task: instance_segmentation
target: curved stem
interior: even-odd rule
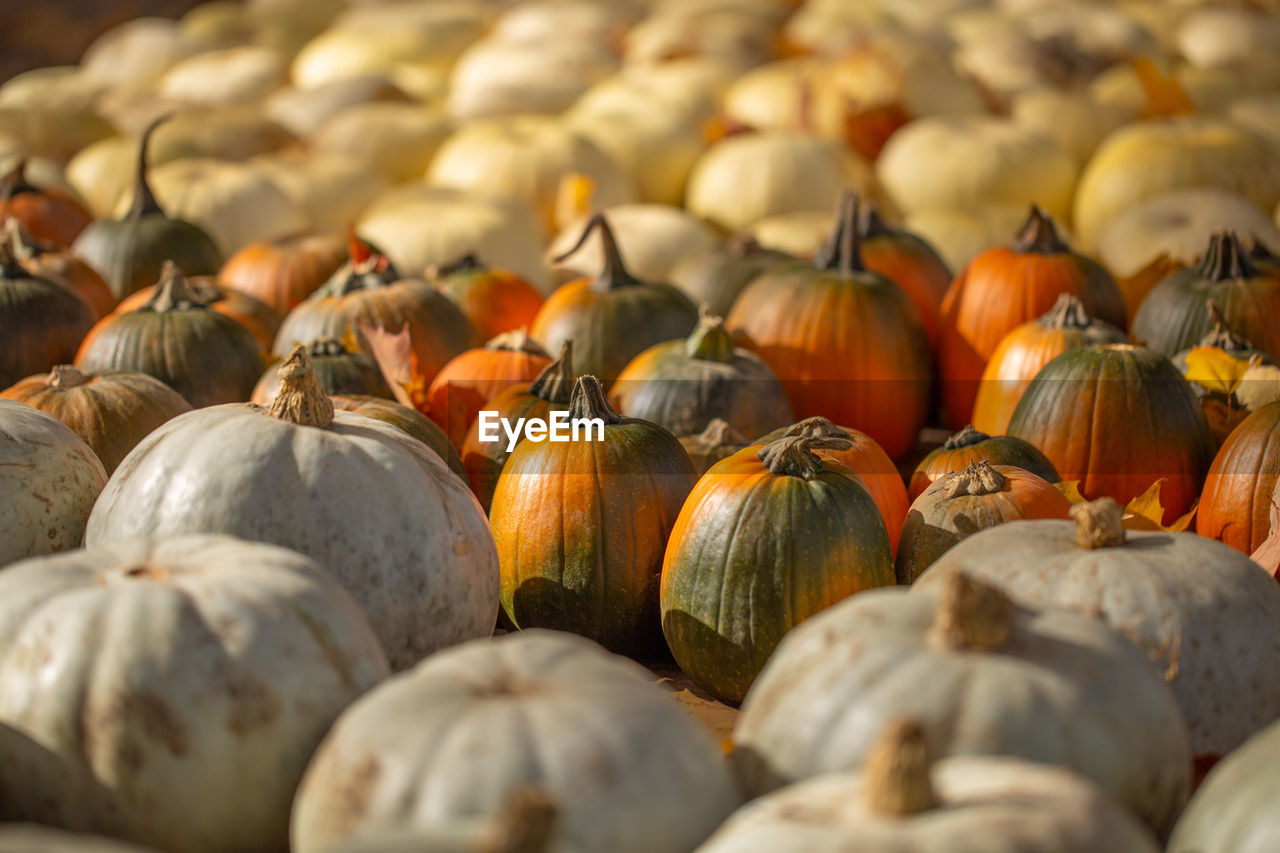
[[[874,743],[867,757],[864,772],[864,787],[867,807],[872,813],[886,817],[902,817],[927,811],[937,807],[936,796],[930,780],[931,760],[923,727],[915,719],[899,718],[891,721]]]
[[[724,326],[724,318],[710,314],[705,303],[699,307],[699,322],[686,341],[685,351],[690,358],[727,364],[732,364],[734,357],[734,347],[732,339]]]
[[[947,450],[955,450],[971,446],[990,439],[989,435],[976,429],[972,424],[968,424],[960,431],[950,436],[944,441],[943,448]]]
[[[54,366],[48,378],[48,385],[53,388],[68,389],[78,387],[88,383],[89,378],[73,365],[64,364]]]
[[[270,416],[299,425],[321,428],[328,427],[334,419],[334,410],[332,402],[317,380],[305,345],[298,344],[280,365],[277,371],[281,381],[279,390],[268,411]]]
[[[841,438],[848,438],[848,431],[823,416],[812,416],[787,427],[783,434],[785,436],[832,437]]]
[[[773,441],[766,445],[757,453],[757,457],[771,474],[791,476],[811,479],[826,469],[822,459],[813,451],[819,449],[843,450],[852,447],[852,442],[845,438],[800,436],[784,436]]]
[[[1074,294],[1062,293],[1058,298],[1053,307],[1039,318],[1039,322],[1043,327],[1051,329],[1065,329],[1070,328],[1083,329],[1093,325],[1093,320],[1088,314],[1082,302]]]
[[[1213,234],[1204,258],[1198,268],[1203,277],[1212,282],[1219,282],[1234,279],[1244,279],[1257,277],[1257,270],[1242,246],[1234,231],[1224,231]]]
[[[968,466],[964,469],[947,475],[942,478],[942,488],[947,497],[952,498],[964,496],[980,496],[992,494],[1002,491],[1006,483],[1006,477],[986,461],[982,460]]]
[[[948,577],[937,606],[932,631],[935,640],[946,648],[956,650],[993,651],[1004,645],[1011,630],[1014,611],[1012,602],[1006,594],[994,586],[961,573],[956,573]]]
[[[863,211],[859,226],[860,236],[864,239],[875,237],[890,236],[894,233],[880,216],[874,204],[868,203],[863,206]]]
[[[1215,347],[1233,355],[1239,355],[1256,350],[1251,341],[1238,334],[1231,329],[1217,304],[1211,298],[1206,300],[1208,314],[1213,325],[1211,330],[1200,342],[1201,346]]]
[[[156,118],[144,131],[140,140],[136,170],[136,181],[133,202],[127,217],[131,220],[135,220],[145,215],[157,214],[164,216],[164,212],[154,195],[148,180],[148,167],[147,162],[152,138],[157,128],[172,117],[172,112]]]
[[[1014,246],[1015,250],[1022,253],[1056,254],[1070,251],[1068,245],[1061,240],[1051,216],[1034,204],[1030,208],[1028,218],[1018,233]]]
[[[594,376],[585,375],[577,379],[569,404],[569,415],[572,420],[589,420],[600,419],[606,424],[617,424],[622,422],[622,417],[611,407],[599,382]]]
[[[748,445],[750,440],[730,423],[722,418],[713,418],[703,431],[694,436],[696,444],[709,450],[725,446],[744,447]]]
[[[8,202],[13,196],[24,194],[37,194],[41,192],[39,188],[30,182],[27,176],[26,171],[28,160],[26,156],[20,156],[13,167],[0,182],[0,203]]]
[[[861,255],[861,238],[858,227],[859,211],[859,199],[856,193],[845,190],[839,205],[836,224],[827,241],[814,257],[814,266],[821,269],[832,270],[847,274],[864,271]]]
[[[643,283],[628,271],[623,261],[612,229],[602,213],[597,213],[591,217],[578,240],[572,248],[553,259],[557,264],[565,261],[581,249],[593,231],[599,230],[604,258],[604,266],[601,274],[591,285],[594,290],[605,292],[620,287]]]
[[[575,383],[575,377],[573,369],[573,341],[569,338],[562,346],[560,356],[543,370],[529,387],[529,393],[541,399],[554,404],[563,405],[570,401]]]

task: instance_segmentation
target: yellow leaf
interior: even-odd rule
[[[1147,101],[1145,113],[1148,118],[1164,118],[1172,116],[1192,114],[1196,111],[1194,104],[1184,89],[1172,74],[1167,74],[1160,70],[1150,58],[1144,56],[1133,59],[1132,64]]]
[[[1227,395],[1234,393],[1240,385],[1249,367],[1249,360],[1234,357],[1221,348],[1210,346],[1198,346],[1191,349],[1186,356],[1186,377],[1189,381],[1202,386],[1212,392]]]
[[[1054,483],[1053,485],[1066,497],[1070,504],[1078,504],[1087,502],[1087,499],[1079,492],[1079,485],[1080,481],[1076,480]]]
[[[1171,532],[1180,532],[1186,530],[1195,514],[1195,507],[1168,526],[1163,525],[1164,511],[1159,495],[1167,478],[1161,478],[1156,481],[1141,495],[1133,499],[1126,505],[1122,523],[1125,529],[1134,530],[1145,530]]]

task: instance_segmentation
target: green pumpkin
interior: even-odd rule
[[[0,391],[31,375],[47,372],[57,365],[71,361],[81,341],[94,324],[94,312],[87,302],[70,288],[28,272],[19,262],[10,239],[0,238],[0,368]]]
[[[710,313],[720,316],[726,316],[742,290],[757,276],[783,265],[798,263],[800,259],[782,252],[761,247],[753,237],[743,236],[731,240],[723,246],[715,246],[680,259],[671,270],[671,280],[697,304],[705,305]]]
[[[823,460],[812,451],[823,448],[838,450],[853,446],[847,439],[792,436],[749,447],[716,464],[699,480],[676,521],[663,563],[661,590],[662,631],[681,670],[722,701],[739,704],[783,636],[798,623],[857,592],[895,583],[894,565],[887,531],[876,504],[858,477],[841,463]]]
[[[317,380],[325,393],[332,396],[358,394],[393,399],[393,394],[375,360],[367,353],[350,351],[340,342],[331,338],[322,338],[307,343],[307,351]],[[274,364],[260,378],[251,395],[251,402],[267,405],[273,400],[281,384]]]
[[[412,408],[385,398],[360,394],[332,395],[331,399],[336,410],[352,412],[393,425],[420,441],[437,454],[456,475],[465,480],[466,472],[457,451],[453,447],[444,431],[426,416]]]
[[[207,233],[193,223],[168,217],[158,203],[147,181],[147,162],[150,140],[163,118],[152,123],[143,134],[140,145],[134,201],[129,213],[121,220],[100,220],[89,225],[81,232],[72,247],[72,252],[97,272],[107,283],[117,301],[153,283],[159,278],[164,262],[173,260],[187,275],[216,275],[224,260],[222,252]]]
[[[959,432],[948,437],[943,444],[926,455],[915,468],[908,487],[908,497],[913,501],[936,480],[948,473],[964,470],[969,464],[984,460],[992,465],[1011,465],[1027,471],[1055,484],[1061,479],[1052,462],[1037,448],[1027,441],[1012,435],[991,436],[968,425]]]

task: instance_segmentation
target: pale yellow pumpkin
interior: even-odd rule
[[[81,60],[81,66],[90,78],[111,85],[152,81],[178,61],[192,54],[195,47],[188,42],[176,20],[160,17],[139,17],[118,25],[100,34],[85,50]]]
[[[669,281],[673,269],[689,256],[709,250],[719,244],[719,237],[711,227],[680,208],[657,204],[632,204],[613,207],[604,211],[629,271],[642,281]],[[560,262],[554,260],[574,248],[585,231],[590,217],[582,217],[559,232],[549,245],[545,258],[561,282],[582,276],[596,276],[605,265],[600,235],[593,231],[581,248]]]
[[[318,128],[309,140],[312,148],[317,151],[349,159],[397,183],[416,178],[424,174],[433,156],[453,129],[452,122],[439,111],[418,104],[394,102],[377,102],[355,105],[341,111]]]
[[[521,113],[560,114],[593,84],[615,72],[619,66],[618,58],[606,43],[563,35],[518,41],[493,36],[474,43],[459,58],[450,76],[447,110],[452,117],[463,119]]]
[[[203,52],[179,61],[167,70],[158,82],[157,89],[160,96],[195,104],[214,105],[249,104],[259,102],[285,81],[287,74],[287,57],[277,49],[259,46],[243,46]]]
[[[268,178],[306,218],[312,229],[344,228],[356,221],[369,204],[385,190],[390,182],[381,174],[350,158],[321,152],[289,151],[270,154],[254,158],[249,164]]]

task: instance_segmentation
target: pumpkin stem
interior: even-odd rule
[[[81,386],[87,383],[89,379],[73,365],[64,364],[54,366],[48,378],[48,385],[53,388],[69,389]]]
[[[321,387],[316,377],[305,345],[300,344],[295,346],[290,354],[278,367],[277,372],[281,381],[279,390],[268,411],[271,416],[302,426],[328,427],[334,419],[333,403]]]
[[[944,450],[955,450],[971,446],[990,439],[989,435],[976,429],[972,424],[968,424],[960,431],[948,437],[943,444]]]
[[[690,358],[727,364],[732,364],[734,357],[734,347],[732,339],[724,327],[724,318],[710,314],[708,307],[704,302],[699,308],[699,323],[686,341],[686,353]]]
[[[317,338],[306,344],[309,358],[340,356],[350,354],[343,342],[333,338]]]
[[[1008,596],[996,587],[962,573],[957,573],[948,577],[938,603],[932,630],[937,642],[947,649],[958,650],[993,651],[1003,646],[1007,640],[1012,623],[1013,605]]]
[[[485,350],[519,352],[531,355],[537,355],[549,358],[549,355],[539,343],[528,335],[527,326],[501,333],[489,340],[484,346]]]
[[[469,252],[460,258],[450,263],[438,266],[434,271],[434,277],[441,278],[451,276],[455,274],[469,272],[487,268],[474,253]]]
[[[713,418],[701,433],[697,434],[694,438],[695,442],[698,446],[710,449],[726,446],[744,447],[751,443],[749,439],[727,421],[721,418]]]
[[[143,132],[140,140],[136,170],[135,192],[131,208],[126,218],[130,220],[135,220],[145,215],[157,214],[164,216],[164,212],[153,193],[147,177],[148,170],[147,161],[152,138],[157,128],[172,117],[172,112],[161,116],[152,121]]]
[[[848,431],[822,416],[813,416],[793,424],[785,429],[783,436],[831,437],[848,438]]]
[[[606,424],[620,424],[623,418],[611,407],[597,378],[589,374],[579,377],[573,389],[569,404],[570,418],[574,420],[587,420],[600,419]]]
[[[904,817],[934,809],[937,804],[930,778],[931,760],[923,727],[918,721],[910,718],[898,718],[891,721],[873,744],[867,756],[864,772],[866,805],[873,814],[886,817]]]
[[[754,236],[750,234],[737,234],[728,241],[727,248],[731,257],[741,260],[751,256],[761,251],[762,247]]]
[[[10,218],[5,221],[0,239],[0,275],[7,279],[20,278],[32,278],[31,274],[22,266],[21,261],[34,257],[36,253],[28,234],[17,219]]]
[[[1275,265],[1280,263],[1280,258],[1275,255],[1267,244],[1255,237],[1253,240],[1249,255],[1250,260],[1265,264]]]
[[[1219,282],[1234,279],[1244,279],[1256,277],[1257,271],[1241,244],[1236,234],[1232,231],[1222,231],[1214,234],[1204,257],[1199,266],[1199,271],[1204,278],[1212,282]]]
[[[607,292],[619,287],[635,285],[643,283],[628,271],[621,256],[613,230],[602,213],[596,213],[591,217],[578,240],[572,248],[553,259],[554,263],[562,263],[580,250],[594,230],[599,230],[604,258],[604,267],[601,274],[590,287],[599,292]]]
[[[1032,204],[1027,219],[1017,234],[1014,247],[1017,252],[1024,253],[1055,254],[1069,252],[1069,247],[1060,237],[1051,216],[1036,205]]]
[[[1040,325],[1048,329],[1081,329],[1088,328],[1093,322],[1079,298],[1073,294],[1063,293],[1059,297],[1051,309],[1039,318]]]
[[[479,847],[479,853],[545,853],[550,847],[558,820],[559,811],[553,799],[543,791],[533,786],[523,786],[515,791],[501,813],[495,828]]]
[[[979,496],[992,494],[1002,491],[1006,482],[1006,477],[984,460],[980,460],[959,471],[946,475],[942,479],[944,492],[949,499],[964,496]]]
[[[859,229],[862,239],[892,235],[894,233],[883,220],[874,204],[868,202],[863,208]]]
[[[1122,524],[1123,510],[1115,499],[1110,497],[1104,497],[1096,500],[1074,505],[1069,510],[1071,518],[1075,521],[1079,547],[1090,549],[1121,546],[1125,545],[1126,535]]]
[[[28,159],[24,156],[20,156],[13,167],[0,182],[0,202],[8,202],[13,196],[30,193],[38,194],[41,190],[30,182],[26,174]]]
[[[757,453],[757,457],[765,466],[771,474],[800,477],[808,481],[826,469],[822,459],[812,451],[816,449],[828,449],[843,450],[852,447],[852,442],[845,438],[836,437],[784,436],[773,441],[766,445]]]
[[[167,259],[163,264],[160,277],[153,294],[142,310],[148,310],[162,313],[177,310],[185,310],[204,307],[207,303],[190,283],[173,261]]]
[[[1239,355],[1256,349],[1251,341],[1238,334],[1231,329],[1217,304],[1210,298],[1206,300],[1208,314],[1213,325],[1211,330],[1200,342],[1201,346],[1215,347],[1233,355]]]
[[[529,387],[529,393],[545,401],[561,405],[567,404],[570,400],[575,383],[575,377],[573,369],[573,342],[570,338],[563,343],[560,356],[543,370]]]
[[[859,199],[856,193],[845,191],[839,205],[836,224],[828,239],[814,257],[814,266],[820,269],[837,271],[847,275],[864,271],[861,254],[861,237],[858,226],[859,214]]]

